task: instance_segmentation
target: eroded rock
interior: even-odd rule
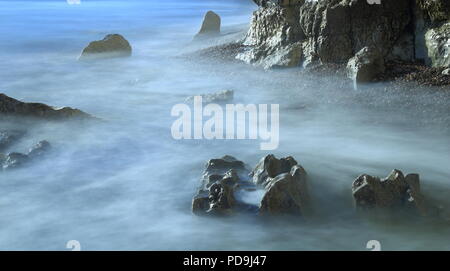
[[[269,178],[274,178],[281,174],[290,172],[292,167],[298,163],[294,158],[289,156],[289,157],[278,159],[272,154],[264,157],[260,161],[250,175],[254,183],[258,185],[266,186]]]
[[[128,57],[132,55],[132,48],[129,42],[122,36],[118,34],[110,34],[105,36],[103,40],[94,41],[89,44],[86,48],[84,48],[78,60],[85,60],[102,59],[109,58]]]
[[[420,182],[418,174],[409,174],[405,177],[401,171],[397,170],[393,170],[389,176],[383,179],[364,174],[358,177],[353,183],[352,189],[356,207],[359,209],[373,209],[378,208],[385,209],[408,208],[412,208],[416,210],[422,215],[426,215],[428,209],[426,205],[424,197],[420,190]]]
[[[310,211],[309,198],[307,184],[307,175],[305,170],[299,165],[294,165],[291,169],[289,173],[283,173],[273,178],[269,178],[265,187],[266,192],[261,202],[259,212],[263,215],[278,215],[285,214],[301,216],[309,215]]]

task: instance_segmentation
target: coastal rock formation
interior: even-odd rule
[[[199,32],[196,36],[196,38],[199,38],[211,36],[218,35],[220,34],[221,24],[221,19],[219,15],[212,11],[208,11],[205,15],[202,24],[201,28]]]
[[[230,102],[232,102],[234,97],[234,91],[232,90],[225,90],[215,93],[210,94],[206,94],[196,95],[202,97],[202,102],[207,104],[208,103],[215,103],[222,104]],[[186,102],[191,102],[193,101],[195,96],[191,96],[186,99]]]
[[[132,48],[129,42],[122,36],[118,34],[108,34],[103,40],[95,41],[91,42],[86,48],[84,48],[78,60],[84,60],[101,59],[108,58],[127,57],[131,56],[132,52]]]
[[[308,190],[307,187],[307,175],[305,170],[299,165],[294,165],[291,169],[289,173],[284,173],[272,178],[267,178],[266,190],[259,209],[260,214],[265,215],[275,215],[286,214],[302,216],[308,215],[310,211]]]
[[[360,51],[352,58],[348,61],[347,67],[348,77],[352,79],[356,88],[359,83],[366,83],[371,81],[379,74],[385,72],[385,67],[384,58],[378,50],[374,48],[365,47]]]
[[[383,179],[364,174],[360,176],[353,182],[352,190],[356,206],[360,209],[370,209],[379,208],[383,209],[408,208],[412,208],[416,210],[422,215],[426,215],[428,211],[425,201],[420,189],[420,180],[418,174],[409,174],[405,177],[402,172],[398,170],[393,170],[389,176]]]
[[[0,154],[0,161],[1,169],[5,171],[18,168],[24,166],[29,163],[36,159],[41,157],[49,152],[51,148],[50,142],[43,140],[45,141],[41,141],[32,147],[27,154],[20,153],[14,152],[4,155]]]
[[[421,61],[436,67],[445,67],[449,65],[450,59],[450,36],[449,31],[450,15],[449,0],[406,0],[384,1],[376,5],[369,4],[367,0],[319,0],[315,1],[307,0],[253,0],[260,8],[254,12],[249,31],[242,43],[244,48],[236,57],[242,61],[267,68],[277,67],[314,66],[330,63],[335,64],[345,64],[365,48],[376,48],[380,57],[387,61]]]
[[[192,210],[194,214],[199,215],[211,214],[218,215],[229,215],[239,211],[250,211],[264,215],[291,215],[304,217],[306,215],[310,214],[310,203],[307,186],[307,175],[305,170],[291,157],[279,159],[272,155],[268,155],[261,160],[250,175],[253,179],[249,178],[249,171],[243,162],[236,159],[230,156],[225,156],[219,159],[213,159],[208,162],[202,177],[202,182],[197,194],[192,201]],[[259,189],[264,190],[264,195],[259,206],[253,206],[241,200],[243,194]]]
[[[26,117],[42,119],[47,120],[71,120],[75,119],[82,120],[93,119],[93,117],[77,109],[73,109],[69,107],[57,108],[52,107],[41,103],[27,103],[19,101],[8,96],[0,93],[0,117]]]
[[[199,215],[211,214],[218,215],[227,215],[232,214],[239,205],[236,201],[234,195],[236,190],[252,185],[246,181],[249,171],[244,163],[231,156],[225,156],[218,159],[211,159],[206,165],[201,180],[201,185],[196,196],[195,195],[192,201],[192,213]]]

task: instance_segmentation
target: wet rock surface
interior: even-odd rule
[[[237,212],[244,212],[263,215],[286,215],[303,216],[310,213],[309,199],[306,181],[307,176],[305,170],[295,162],[295,160],[291,157],[279,159],[272,155],[268,155],[262,159],[251,175],[247,165],[231,156],[226,156],[219,159],[213,159],[208,162],[202,177],[201,186],[197,194],[192,201],[192,210],[194,214],[201,215],[209,214],[220,215],[230,215]],[[264,191],[264,196],[259,206],[244,203],[241,199],[242,194],[248,192],[252,192],[259,189]]]
[[[71,107],[56,108],[40,103],[28,103],[17,100],[6,95],[0,93],[0,117],[25,117],[36,118],[46,120],[83,120],[94,119],[92,116],[77,109],[69,108]]]
[[[409,174],[405,176],[400,170],[393,170],[386,178],[382,179],[365,174],[358,177],[354,182],[352,188],[354,200],[357,208],[360,209],[391,209],[408,208],[416,210],[423,215],[427,215],[429,209],[421,192],[419,174]]]
[[[358,84],[371,82],[374,78],[385,71],[385,67],[384,58],[382,54],[375,48],[365,47],[360,51],[352,58],[348,61],[347,67],[348,77],[353,80],[355,88],[357,88]]]
[[[91,42],[86,48],[84,48],[79,58],[80,61],[98,59],[113,58],[128,57],[132,55],[132,48],[129,42],[122,36],[118,34],[109,34],[101,40]]]

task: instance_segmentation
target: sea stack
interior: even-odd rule
[[[101,59],[110,58],[127,57],[131,56],[132,52],[132,48],[129,42],[122,36],[118,34],[108,34],[103,40],[95,41],[91,42],[86,48],[84,48],[78,60],[84,60]]]

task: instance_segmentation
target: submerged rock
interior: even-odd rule
[[[93,117],[77,109],[73,109],[69,107],[60,108],[56,108],[40,103],[28,103],[22,102],[7,96],[7,95],[0,93],[0,117],[29,117],[42,119],[49,120],[62,120],[77,119],[82,120],[93,119]]]
[[[356,207],[359,209],[376,209],[374,208],[389,209],[404,208],[406,207],[416,209],[421,215],[426,215],[428,209],[426,205],[424,197],[421,192],[420,187],[419,174],[409,174],[405,177],[401,171],[397,170],[393,170],[389,176],[383,179],[364,174],[358,177],[353,183],[352,189]]]
[[[379,51],[374,48],[365,47],[360,51],[352,58],[348,61],[347,68],[348,77],[353,80],[356,89],[358,84],[371,82],[377,75],[382,74],[385,70],[385,65],[383,55]]]
[[[83,60],[102,59],[107,58],[128,57],[132,55],[132,48],[129,42],[122,36],[118,34],[108,34],[103,40],[95,41],[91,42],[86,48],[84,48],[78,60]]]
[[[267,190],[261,202],[259,212],[263,215],[277,215],[284,214],[304,216],[310,212],[309,199],[307,184],[307,175],[305,170],[299,165],[294,165],[289,173],[284,173],[279,175],[274,178],[268,178],[265,189]]]
[[[9,147],[16,142],[25,135],[25,132],[24,131],[14,130],[8,130],[4,131],[0,131],[0,151],[2,151]]]
[[[205,14],[201,28],[199,32],[195,37],[197,38],[201,38],[205,37],[218,35],[220,34],[221,26],[221,19],[219,15],[212,11],[209,11]]]
[[[0,154],[0,164],[2,169],[6,171],[7,170],[15,169],[24,166],[38,158],[40,158],[51,150],[51,146],[49,142],[44,140],[39,142],[31,148],[27,154],[12,152],[5,156]]]
[[[226,90],[215,93],[209,94],[205,94],[197,95],[202,97],[202,102],[205,103],[218,103],[220,104],[225,103],[232,102],[234,97],[234,91],[232,90]],[[191,96],[186,99],[186,102],[191,102],[193,101],[195,96]]]

